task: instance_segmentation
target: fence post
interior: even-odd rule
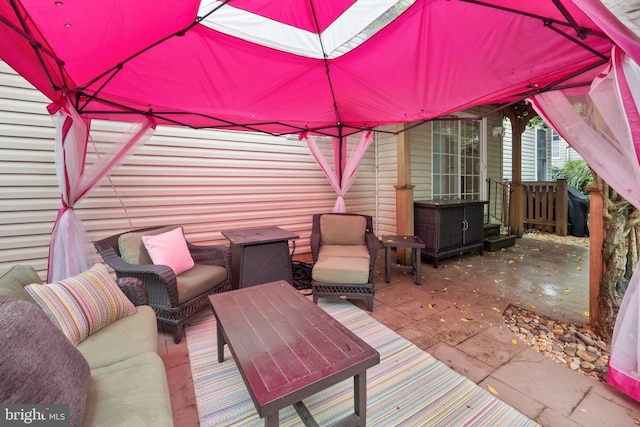
[[[556,209],[555,213],[556,225],[556,234],[562,236],[567,236],[568,232],[568,192],[566,179],[562,178],[558,178],[556,184]]]
[[[590,199],[589,234],[590,238],[589,245],[589,315],[590,323],[597,319],[598,311],[598,297],[600,290],[600,284],[603,271],[603,267],[602,249],[604,238],[604,224],[603,220],[604,204],[603,197],[598,188],[594,186],[585,188],[589,191]]]
[[[510,217],[509,221],[511,225],[512,233],[518,237],[522,237],[524,234],[524,221],[525,215],[524,211],[525,203],[524,185],[520,182],[515,182],[511,181],[511,189],[509,209],[509,213]]]

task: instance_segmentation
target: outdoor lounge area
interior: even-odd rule
[[[588,426],[635,425],[640,416],[640,404],[603,382],[597,381],[547,358],[517,338],[508,328],[501,315],[510,303],[565,322],[581,324],[587,321],[588,307],[588,248],[583,245],[564,244],[524,237],[514,247],[482,255],[468,254],[443,260],[437,269],[423,260],[421,285],[417,285],[409,272],[393,271],[389,285],[384,280],[384,251],[378,253],[375,271],[375,310],[368,315],[480,386],[542,426]],[[197,328],[192,337],[186,326],[186,339],[176,345],[169,330],[159,336],[159,348],[167,370],[175,426],[191,426],[200,424],[191,362],[202,362],[189,358],[189,343],[201,334]],[[366,313],[366,303],[362,300],[353,300],[362,313]],[[206,387],[198,381],[196,388]],[[393,404],[402,407],[402,400]],[[299,256],[305,262],[307,254]],[[368,417],[374,417],[369,408]]]
[[[640,211],[640,15],[633,3],[610,0],[287,0],[284,4],[259,0],[156,0],[83,2],[8,0],[0,3],[0,225],[0,332],[1,404],[31,406],[69,404],[71,426],[244,425],[321,425],[502,426],[601,426],[640,425],[640,270],[636,250],[627,250],[623,269],[605,266],[609,248],[601,241],[627,233],[605,222],[612,193]],[[566,191],[547,185],[560,139],[578,153],[595,179],[591,206],[592,253],[583,246],[523,237],[531,224],[566,237]],[[610,344],[588,334],[589,307],[616,324]],[[538,352],[521,334],[548,338],[558,330],[575,348],[550,345],[551,356]],[[619,272],[621,294],[608,314],[593,303],[606,304],[608,279],[602,272]],[[485,248],[487,227],[516,245]],[[528,173],[554,197],[526,191]],[[527,142],[524,130],[539,121],[549,128]],[[310,277],[303,287],[295,286],[301,262]],[[411,272],[408,245],[423,252]],[[318,235],[315,218],[333,224]],[[545,331],[538,315],[556,319]],[[329,217],[360,215],[350,224]],[[131,233],[130,247],[119,240]],[[634,223],[631,210],[624,226]],[[389,268],[395,258],[404,265]]]

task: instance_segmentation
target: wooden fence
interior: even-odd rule
[[[522,182],[524,193],[524,210],[523,223],[524,229],[537,231],[547,233],[554,233],[562,236],[566,236],[568,232],[568,201],[567,184],[565,179],[559,179],[555,182],[541,181],[534,181]]]

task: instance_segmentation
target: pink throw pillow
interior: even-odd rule
[[[161,234],[149,236],[142,236],[141,238],[148,253],[151,259],[155,265],[168,265],[177,275],[194,267],[195,264],[189,252],[182,228],[181,226],[175,229]]]

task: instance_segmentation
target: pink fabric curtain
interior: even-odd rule
[[[588,89],[575,89],[543,93],[534,97],[533,104],[540,115],[585,159],[592,169],[628,201],[640,210],[640,117],[638,113],[640,104],[640,67],[618,47],[614,47],[610,64],[603,70]],[[640,336],[640,274],[637,265],[624,297],[616,320],[609,363],[608,382],[640,402]]]
[[[372,141],[372,131],[367,131],[366,133],[353,135],[342,139],[342,143],[338,138],[331,138],[322,136],[306,135],[300,136],[306,140],[309,148],[316,161],[329,181],[332,187],[338,196],[333,208],[333,212],[340,213],[346,212],[346,208],[344,197],[355,180],[360,163],[364,155]]]
[[[79,273],[85,270],[95,262],[95,253],[80,220],[75,213],[73,208],[85,195],[137,145],[144,142],[152,135],[155,125],[153,121],[148,118],[145,123],[140,124],[120,141],[116,143],[107,155],[99,159],[91,167],[86,167],[86,150],[89,139],[90,122],[83,119],[76,111],[68,98],[64,96],[47,108],[56,127],[55,150],[56,173],[61,193],[61,206],[52,231],[49,253],[49,263],[47,277],[48,282],[62,279]]]

